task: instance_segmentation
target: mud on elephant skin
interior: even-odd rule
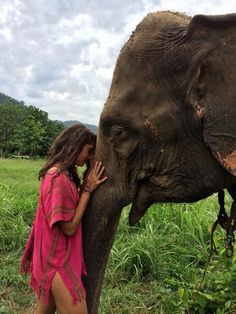
[[[192,18],[181,14],[170,12],[160,12],[148,14],[137,27],[121,51],[115,68],[109,94],[100,119],[96,152],[95,158],[103,161],[109,179],[93,196],[83,222],[84,242],[84,251],[88,274],[86,281],[89,314],[97,313],[102,283],[108,256],[122,208],[132,202],[129,222],[133,225],[142,217],[150,205],[156,202],[192,202],[197,201],[225,188],[235,191],[236,177],[236,93],[235,85],[236,77],[236,14],[213,16],[196,15]],[[231,193],[234,199],[235,194]]]

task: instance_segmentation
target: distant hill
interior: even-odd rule
[[[0,92],[0,105],[3,104],[12,104],[16,105],[25,106],[24,102],[23,101],[19,101],[11,97]],[[83,124],[93,132],[96,133],[97,131],[97,126],[92,124],[89,124],[81,122],[74,120],[71,120],[67,121],[59,121],[57,122],[62,122],[65,126],[66,127],[73,125],[77,123],[81,123]]]
[[[20,106],[24,105],[24,102],[22,101],[18,101],[15,99],[2,93],[0,93],[0,105],[3,104],[9,104],[20,105]]]
[[[78,123],[82,123],[83,124],[94,133],[96,134],[97,130],[97,126],[96,125],[84,123],[76,120],[70,120],[66,121],[63,121],[63,125],[64,123],[65,127],[68,127]]]

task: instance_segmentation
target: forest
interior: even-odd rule
[[[31,105],[30,106],[26,106],[23,101],[18,101],[0,92],[0,157],[17,156],[24,156],[33,157],[37,156],[41,157],[45,156],[52,142],[58,133],[65,127],[63,123],[59,121],[49,120],[48,113]]]

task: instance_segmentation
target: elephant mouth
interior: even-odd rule
[[[142,180],[142,182],[138,187],[134,198],[132,204],[129,216],[129,225],[132,226],[138,223],[140,219],[141,219],[148,209],[154,202],[153,198],[150,193],[149,190],[151,186],[151,183],[147,180]]]

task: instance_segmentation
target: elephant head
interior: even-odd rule
[[[126,205],[132,203],[129,221],[131,225],[135,224],[144,214],[150,205],[156,202],[194,202],[235,184],[236,180],[236,92],[235,88],[236,74],[236,14],[217,16],[196,15],[192,18],[181,14],[169,12],[160,12],[147,15],[137,27],[121,51],[114,72],[109,94],[100,119],[95,159],[103,161],[109,179],[94,194],[84,219],[84,252],[88,275],[86,282],[88,294],[87,300],[90,314],[97,313],[100,292],[107,259],[122,208]]]

